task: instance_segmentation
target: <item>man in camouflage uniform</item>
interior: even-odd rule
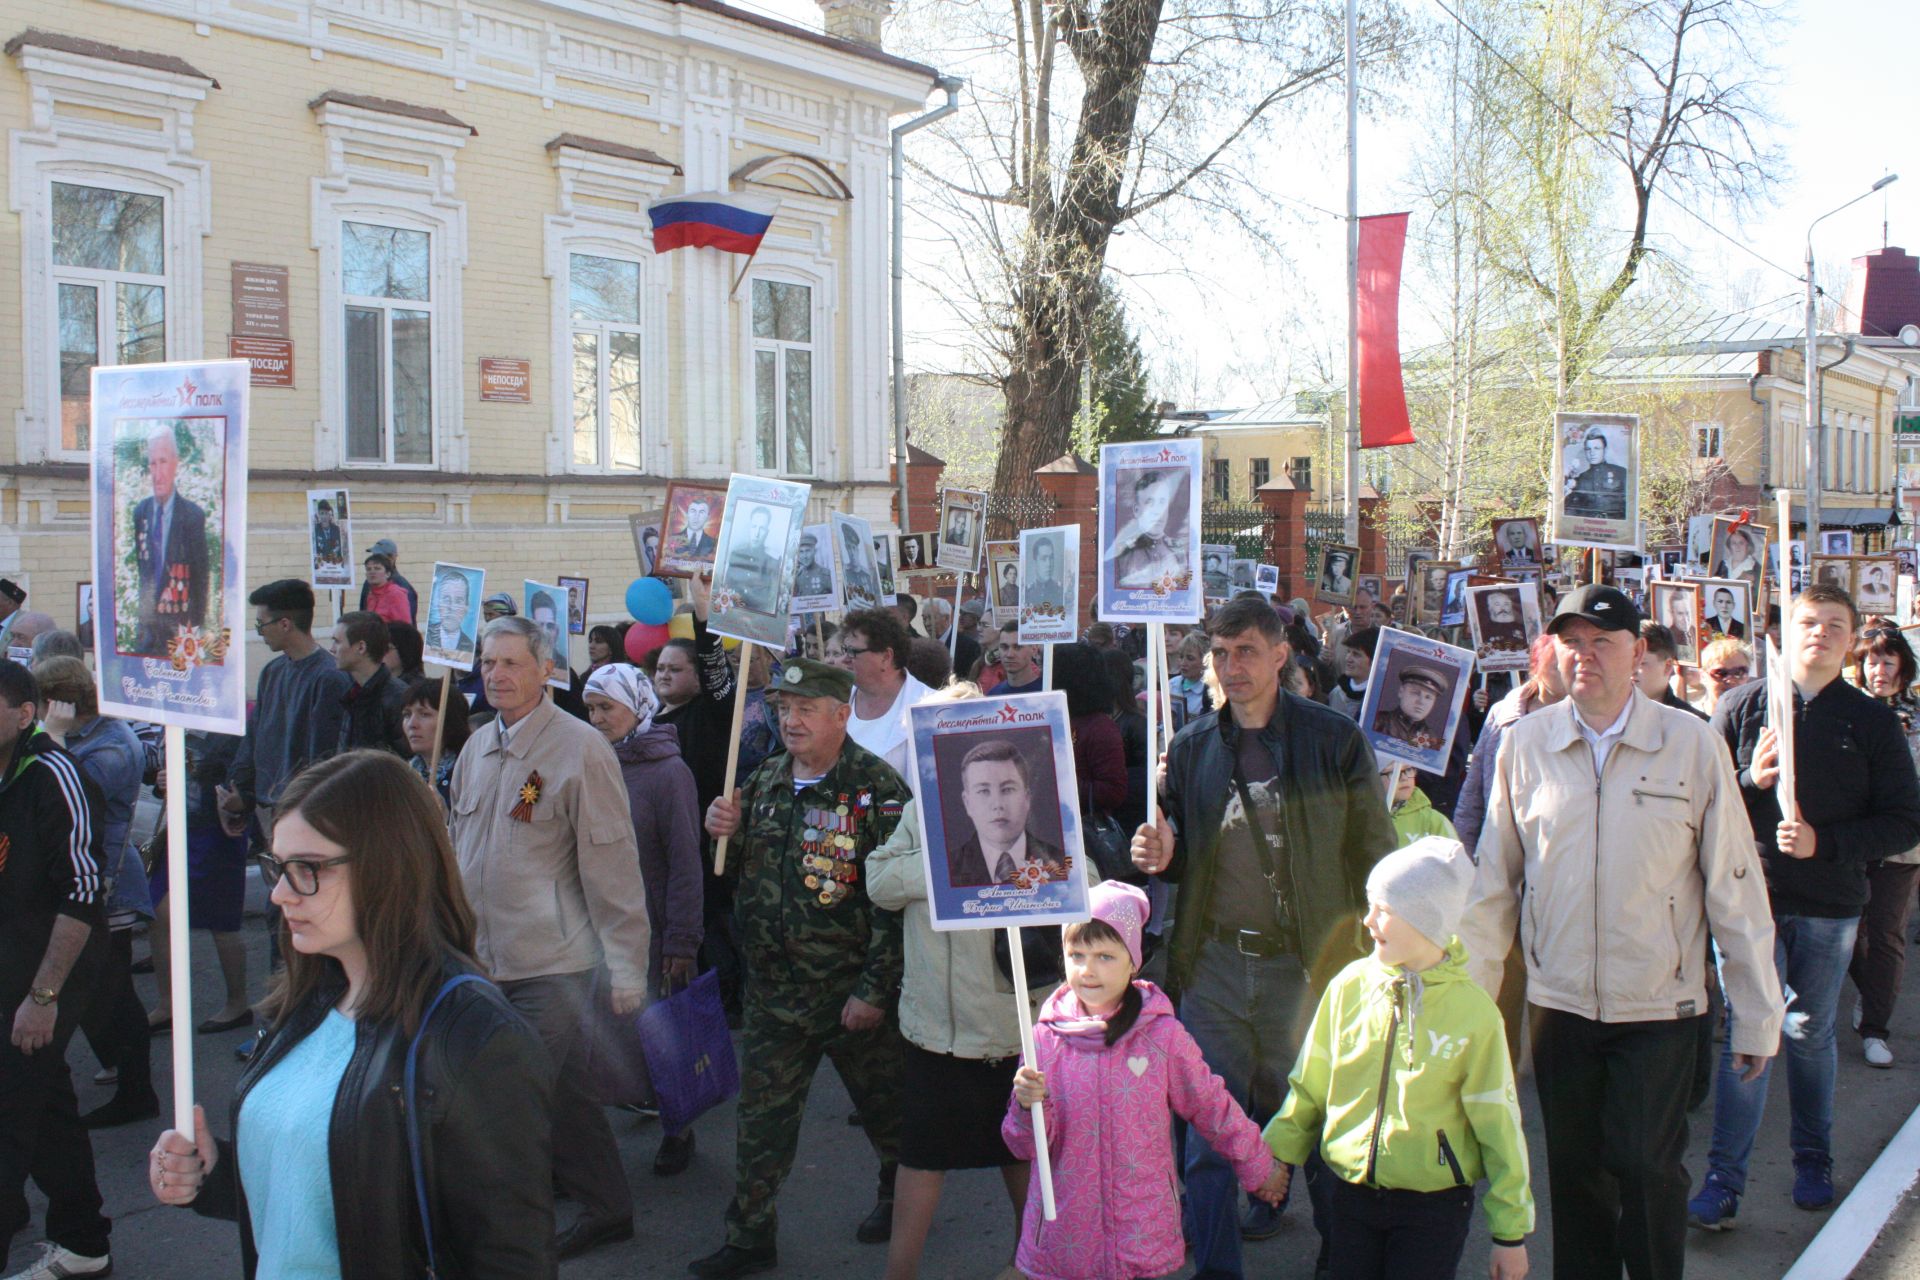
[[[865,859],[891,834],[910,792],[893,768],[846,736],[853,686],[850,672],[809,659],[793,659],[768,691],[778,710],[785,751],[768,758],[731,797],[718,797],[707,811],[706,830],[716,838],[728,837],[741,873],[734,903],[737,935],[745,966],[742,1088],[738,1111],[736,1195],[726,1214],[726,1244],[688,1270],[706,1280],[751,1274],[777,1265],[775,1199],[794,1159],[807,1093],[824,1053],[847,1086],[881,1162],[879,1203],[856,1232],[862,1243],[880,1243],[890,1238],[903,1044],[893,1017],[903,962],[900,918],[873,906],[865,892]]]

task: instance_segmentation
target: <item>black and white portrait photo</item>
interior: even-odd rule
[[[1036,756],[1051,768],[1051,751],[1044,732],[1014,729],[1002,735],[978,735],[958,762],[959,814],[947,809],[949,883],[955,888],[991,884],[1013,885],[1064,879],[1070,867],[1063,848],[1057,805],[1036,805]]]
[[[1671,633],[1675,644],[1677,660],[1682,664],[1698,667],[1701,646],[1699,626],[1700,604],[1700,589],[1696,581],[1655,581],[1649,588],[1652,617]]]
[[[1354,580],[1359,561],[1359,547],[1327,544],[1322,551],[1320,569],[1316,585],[1316,597],[1323,602],[1342,605],[1352,605],[1355,586]]]
[[[1710,636],[1722,636],[1742,641],[1750,639],[1752,586],[1744,580],[1707,578],[1698,580],[1704,609],[1701,629]]]
[[[1742,522],[1737,517],[1715,517],[1710,560],[1711,577],[1744,580],[1756,591],[1764,577],[1764,568],[1767,562],[1767,532],[1764,527]]]
[[[1542,558],[1538,519],[1519,517],[1492,521],[1493,544],[1500,564],[1507,567],[1540,567]]]
[[[1639,418],[1628,415],[1561,413],[1555,415],[1554,463],[1559,482],[1554,493],[1553,539],[1557,546],[1568,544],[1631,551],[1639,547],[1638,450]]]

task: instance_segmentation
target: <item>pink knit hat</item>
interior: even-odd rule
[[[1091,917],[1103,922],[1119,933],[1127,948],[1135,971],[1142,967],[1142,934],[1150,913],[1150,902],[1145,892],[1136,886],[1119,881],[1108,880],[1095,885],[1090,892]]]

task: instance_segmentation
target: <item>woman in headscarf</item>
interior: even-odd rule
[[[655,721],[661,703],[651,681],[638,667],[616,662],[596,669],[587,679],[584,694],[590,721],[614,747],[627,786],[651,928],[649,982],[656,999],[689,982],[695,974],[695,961],[703,936],[703,872],[697,792],[693,774],[682,757],[676,728]],[[664,1136],[654,1164],[655,1173],[667,1177],[684,1171],[693,1155],[694,1135],[692,1129],[679,1136]]]

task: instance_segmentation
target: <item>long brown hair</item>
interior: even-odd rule
[[[296,813],[325,838],[342,847],[348,856],[356,930],[367,954],[367,986],[355,1014],[362,1020],[398,1023],[408,1035],[416,1031],[423,1008],[440,984],[449,959],[479,970],[473,957],[476,927],[438,800],[409,764],[383,750],[362,749],[343,753],[305,768],[288,783],[275,807],[276,817]],[[342,980],[340,964],[330,956],[305,955],[294,949],[284,922],[279,941],[285,964],[263,1007],[276,1028],[319,987]]]

